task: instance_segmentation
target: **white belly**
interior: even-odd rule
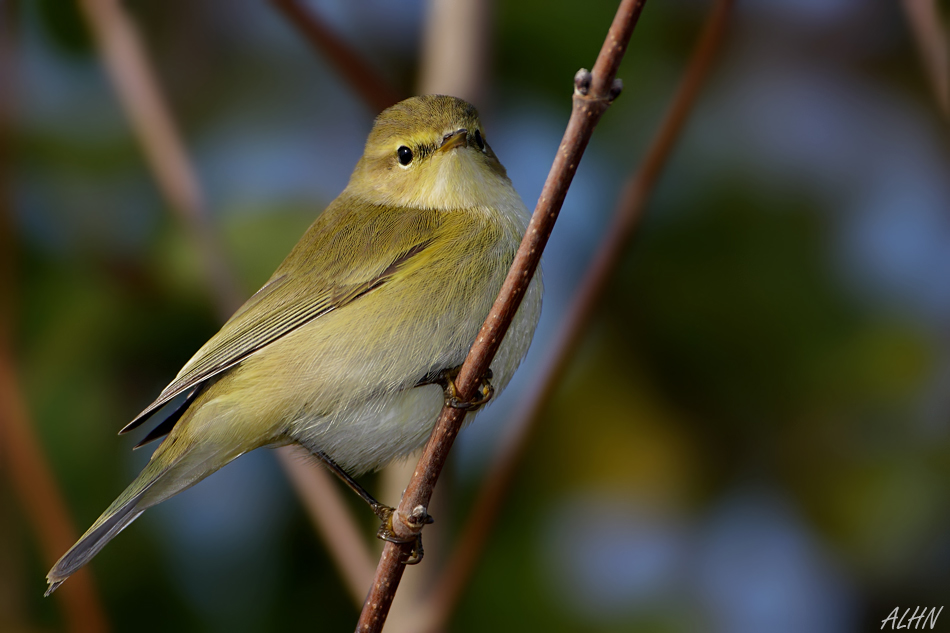
[[[354,403],[330,416],[303,413],[291,425],[293,438],[312,452],[321,451],[350,473],[357,474],[382,467],[393,460],[407,455],[425,444],[444,403],[443,389],[437,385],[427,385],[394,392],[383,393],[363,401]],[[496,398],[504,390],[527,351],[540,315],[541,299],[541,279],[535,277],[491,367]],[[465,422],[469,424],[476,414],[469,414]]]

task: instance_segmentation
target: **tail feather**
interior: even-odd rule
[[[94,530],[86,533],[55,565],[47,575],[48,587],[44,595],[48,597],[71,575],[93,558],[107,543],[139,516],[143,513],[144,509],[136,511],[137,498],[125,506],[116,514],[110,517]]]
[[[142,472],[53,567],[47,575],[48,587],[45,595],[49,596],[72,574],[88,562],[112,539],[148,508],[186,489],[217,470],[244,452],[239,450],[186,450],[174,456],[171,463],[167,463],[169,456],[160,446],[151,460]]]
[[[57,562],[47,575],[48,587],[44,595],[48,596],[60,586],[66,579],[90,560],[110,541],[122,530],[144,512],[145,507],[139,507],[140,502],[149,489],[167,473],[170,467],[162,470],[155,475],[146,479],[151,462],[143,472],[98,519],[87,531]]]

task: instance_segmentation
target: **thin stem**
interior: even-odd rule
[[[295,0],[272,0],[272,4],[303,34],[309,43],[331,63],[350,86],[374,111],[381,111],[403,99],[395,89],[351,47],[320,20],[315,13],[303,7]]]
[[[367,588],[372,581],[373,561],[370,551],[361,535],[363,530],[357,523],[354,515],[340,493],[337,484],[323,466],[315,462],[313,457],[307,450],[297,446],[286,446],[276,450],[278,458],[308,513],[316,531],[333,550],[331,556],[355,604],[361,605]]]
[[[622,0],[594,69],[607,75],[591,77],[585,70],[576,76],[572,112],[565,134],[526,233],[499,296],[474,343],[456,381],[456,386],[462,399],[471,399],[480,379],[486,372],[532,279],[570,183],[595,126],[617,93],[614,84],[615,74],[638,19],[645,0]],[[420,507],[425,508],[464,417],[463,411],[446,406],[441,413],[411,480],[394,515],[393,526],[397,535],[408,539],[421,531],[422,524],[409,524],[405,519]],[[387,542],[357,626],[359,632],[381,631],[390,608],[412,545]]]
[[[442,630],[453,612],[480,558],[492,528],[496,522],[516,471],[543,409],[559,383],[589,323],[624,252],[640,225],[646,205],[672,149],[684,126],[723,40],[733,0],[718,0],[708,18],[678,90],[668,110],[666,118],[648,150],[641,166],[626,183],[619,199],[612,223],[571,304],[571,310],[554,340],[554,345],[541,365],[544,369],[535,382],[523,404],[506,427],[507,431],[474,504],[453,556],[449,561],[424,612],[430,613],[431,621],[427,630]]]
[[[51,566],[79,535],[39,439],[18,379],[15,356],[17,285],[17,251],[14,238],[13,196],[10,178],[12,135],[16,88],[11,6],[0,7],[0,87],[0,165],[0,464],[6,472],[11,486],[30,523],[43,559]],[[76,633],[100,633],[110,630],[110,625],[90,571],[84,570],[75,575],[75,580],[57,598],[63,609],[67,630]]]
[[[202,262],[202,271],[212,292],[219,317],[224,320],[240,305],[242,293],[228,265],[207,217],[203,193],[185,149],[150,66],[133,23],[121,3],[114,0],[80,0],[80,4],[93,33],[102,58],[124,110],[132,126],[159,187],[173,211],[182,221]]]
[[[909,26],[917,45],[922,63],[932,87],[938,105],[944,117],[950,117],[950,47],[947,30],[941,17],[938,0],[904,0],[903,3]]]
[[[442,94],[455,96],[475,104],[484,105],[486,98],[487,77],[490,65],[491,18],[494,2],[490,0],[427,0],[428,9],[424,27],[419,73],[419,94]]]
[[[11,351],[4,345],[0,352],[0,443],[3,447],[2,460],[32,525],[45,561],[52,566],[58,558],[78,537],[60,490],[57,486],[50,467],[36,438],[14,370]],[[87,633],[106,631],[110,628],[89,571],[80,569],[61,597],[66,617],[68,630]]]

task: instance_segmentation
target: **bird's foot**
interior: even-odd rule
[[[458,375],[461,367],[456,367],[442,373],[435,382],[443,387],[444,391],[445,405],[470,412],[477,411],[494,396],[494,388],[490,381],[493,376],[490,368],[480,381],[475,397],[470,400],[463,400],[459,398],[457,389],[455,385],[455,379]]]
[[[403,563],[409,565],[418,564],[423,558],[424,554],[421,531],[424,525],[433,523],[434,519],[428,514],[423,506],[418,506],[402,521],[408,528],[416,534],[407,538],[401,537],[396,534],[393,525],[395,510],[382,504],[377,504],[372,508],[382,522],[377,532],[377,538],[394,543],[410,543],[414,544],[409,556]]]

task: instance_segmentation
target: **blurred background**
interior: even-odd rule
[[[737,3],[722,52],[647,210],[647,216],[531,445],[500,522],[449,628],[454,631],[875,631],[895,607],[942,606],[950,590],[950,135],[903,5],[881,0],[771,0]],[[84,17],[72,1],[1,1],[7,148],[0,156],[5,284],[0,289],[20,396],[78,533],[83,531],[142,468],[151,449],[129,450],[145,433],[119,438],[114,433],[149,403],[222,321],[200,273],[200,258],[159,188],[107,74]],[[197,173],[211,222],[246,297],[262,284],[323,207],[344,188],[376,114],[271,4],[261,1],[147,2],[125,2]],[[182,495],[149,511],[104,550],[90,567],[110,625],[116,631],[351,630],[358,613],[270,450],[247,455]],[[461,435],[443,481],[442,536],[427,538],[427,561],[406,574],[433,574],[449,548],[514,406],[531,381],[612,213],[622,183],[636,167],[679,81],[711,2],[695,0],[650,0],[619,72],[626,90],[596,129],[544,258],[546,294],[541,327],[519,376],[502,398]],[[529,207],[534,206],[569,115],[572,74],[594,62],[615,9],[615,1],[496,0],[490,14],[484,81],[477,91],[487,137]],[[400,91],[415,93],[428,2],[314,0],[307,5]],[[59,600],[42,598],[47,562],[12,477],[0,466],[0,630],[67,631]],[[347,496],[372,541],[373,517]]]

